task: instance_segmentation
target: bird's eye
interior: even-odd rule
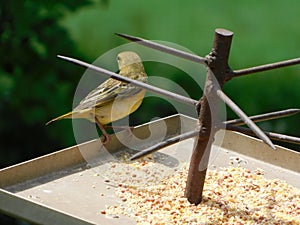
[[[118,55],[117,60],[118,61],[122,60],[121,59]]]

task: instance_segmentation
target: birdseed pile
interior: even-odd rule
[[[119,219],[119,215],[125,215],[135,220],[138,225],[159,225],[180,224],[197,225],[234,224],[238,225],[249,224],[275,224],[279,225],[286,224],[293,225],[300,224],[300,191],[294,187],[281,180],[275,179],[274,180],[266,179],[262,170],[258,169],[252,172],[242,167],[236,167],[220,168],[217,170],[208,170],[203,193],[203,201],[197,206],[190,204],[184,196],[185,183],[187,178],[188,164],[186,163],[182,168],[160,181],[160,184],[151,186],[137,187],[120,184],[116,189],[116,193],[120,200],[120,204],[106,206],[106,209],[101,210],[101,213],[115,220]],[[134,167],[140,166],[142,168],[145,164],[142,160],[134,163]]]

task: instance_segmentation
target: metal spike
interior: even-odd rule
[[[233,76],[236,77],[244,75],[246,75],[259,72],[276,69],[293,65],[300,64],[300,58],[296,58],[288,60],[267,64],[244,69],[238,70],[233,71]]]
[[[297,137],[286,135],[270,132],[264,132],[268,137],[274,140],[291,143],[300,145],[300,138],[298,137]],[[254,135],[253,131],[251,129],[244,127],[240,127],[232,125],[227,125],[225,129],[235,131],[249,135]]]
[[[153,145],[150,147],[144,150],[137,153],[130,157],[130,160],[135,160],[143,157],[159,150],[163,148],[181,141],[197,136],[199,133],[198,129],[193,131],[191,131],[175,136]]]
[[[123,82],[130,83],[136,86],[143,88],[147,90],[167,97],[181,102],[195,106],[198,104],[198,101],[192,99],[160,88],[141,82],[128,78],[110,71],[96,66],[76,59],[64,56],[58,55],[57,57],[61,58],[62,59],[73,63],[87,68],[101,74],[103,74],[117,80],[119,80]]]
[[[248,116],[234,103],[222,90],[217,90],[217,94],[221,100],[222,100],[238,115],[253,132],[268,145],[273,149],[275,150],[276,149],[274,145],[270,139],[266,135]]]
[[[260,122],[268,120],[276,119],[289,116],[296,114],[300,112],[300,109],[286,109],[288,110],[284,110],[273,112],[257,115],[249,117],[253,122]],[[241,119],[235,119],[227,121],[226,120],[225,124],[236,125],[243,125],[244,123],[245,122]]]
[[[163,148],[181,141],[197,136],[200,132],[198,130],[194,130],[168,139],[152,146],[148,148],[133,155],[129,160],[135,160],[143,157],[154,152],[158,151]],[[285,110],[252,116],[248,117],[253,121],[264,121],[272,119],[275,119],[296,114],[296,113],[300,112],[300,109],[289,109]],[[250,135],[253,135],[253,131],[251,129],[235,126],[244,124],[244,121],[240,119],[236,119],[234,120],[230,120],[223,123],[226,124],[226,129],[236,131]],[[300,144],[300,138],[291,136],[274,133],[268,132],[264,132],[268,137],[275,140],[279,140],[285,142],[297,144]]]
[[[144,39],[138,37],[132,36],[125,34],[116,33],[116,35],[117,35],[131,41],[136,42],[141,45],[161,51],[179,57],[195,62],[207,65],[207,59],[190,53],[186,52],[170,47],[151,41]]]

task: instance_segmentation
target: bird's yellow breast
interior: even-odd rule
[[[115,100],[108,104],[96,108],[94,116],[96,116],[101,124],[107,124],[112,122],[123,118],[127,116],[138,109],[138,108],[141,104],[145,95],[145,90],[141,90],[141,91],[134,95],[126,97],[127,98],[121,97],[117,97]]]

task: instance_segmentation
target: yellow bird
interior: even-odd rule
[[[141,104],[145,95],[145,90],[139,87],[110,78],[107,80],[92,91],[70,112],[53,119],[46,124],[62,119],[71,118],[83,118],[95,123],[96,123],[102,132],[104,138],[103,144],[107,144],[109,142],[110,138],[103,125],[104,125],[123,118],[136,111]],[[146,83],[147,83],[147,74],[146,74],[140,57],[134,52],[127,51],[119,53],[117,57],[119,70],[119,74],[126,77]]]

